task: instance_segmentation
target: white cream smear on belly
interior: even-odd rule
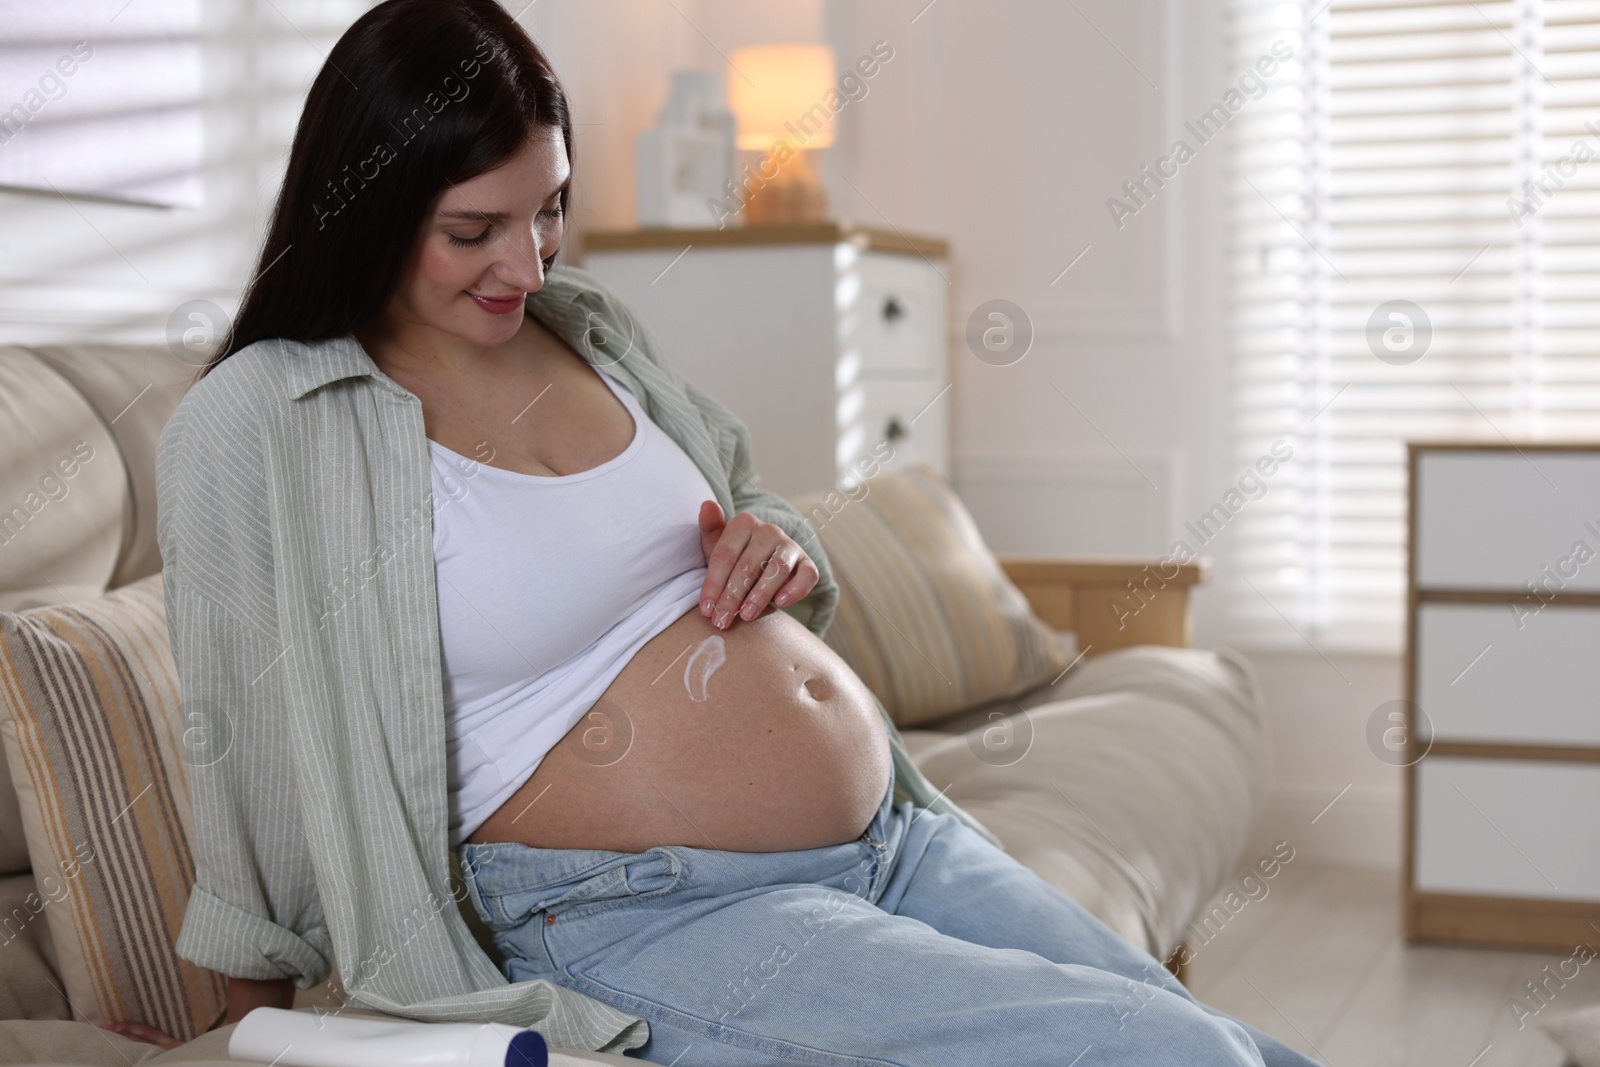
[[[724,637],[713,634],[702,640],[691,655],[685,668],[684,683],[690,699],[700,702],[709,699],[708,685],[712,676],[727,660]]]

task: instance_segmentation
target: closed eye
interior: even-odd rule
[[[476,236],[464,238],[452,233],[447,234],[451,243],[460,247],[471,247],[480,245],[487,240],[493,228],[492,226],[486,226],[484,230]]]

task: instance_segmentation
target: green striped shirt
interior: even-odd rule
[[[187,390],[158,444],[158,524],[170,632],[190,727],[191,785],[197,870],[176,951],[198,965],[243,979],[291,978],[304,989],[326,980],[336,959],[351,1005],[429,1021],[487,1020],[537,1028],[557,1047],[620,1052],[646,1042],[645,1021],[544,980],[510,983],[481,945],[457,904],[463,893],[457,857],[448,844],[444,695],[432,547],[433,493],[420,399],[381,372],[353,336],[322,342],[262,341],[236,353]],[[821,574],[813,591],[785,610],[820,637],[832,619],[839,591],[823,548],[801,514],[752,472],[748,431],[736,416],[669,367],[653,337],[612,292],[581,269],[559,266],[527,301],[527,310],[591,364],[605,367],[633,390],[645,411],[702,470],[726,516],[746,511],[779,526],[807,551]],[[998,845],[996,837],[934,789],[916,768],[880,703],[894,758],[895,800],[954,814]]]

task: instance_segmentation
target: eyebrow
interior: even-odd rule
[[[507,221],[511,216],[508,212],[485,211],[474,209],[459,209],[457,210],[440,210],[435,213],[438,218],[446,219],[497,223]],[[571,185],[571,176],[548,195],[547,199],[568,190]]]

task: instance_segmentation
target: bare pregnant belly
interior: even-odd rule
[[[637,852],[668,844],[751,852],[800,850],[856,840],[868,826],[888,786],[891,760],[887,736],[870,691],[829,647],[790,615],[770,607],[759,617],[719,631],[693,607],[641,647],[587,715],[546,755],[531,778],[468,839],[473,842],[513,841],[544,848],[587,848]]]

